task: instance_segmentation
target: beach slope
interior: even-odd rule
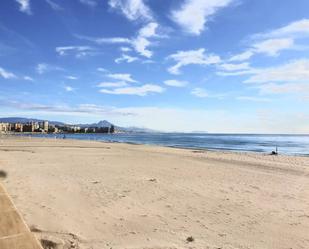
[[[2,182],[28,225],[39,239],[51,242],[59,248],[104,249],[143,249],[223,248],[266,249],[278,248],[309,249],[309,157],[275,156],[250,153],[238,153],[199,151],[151,146],[103,143],[99,142],[11,137],[0,137],[0,170],[5,170],[8,175]]]

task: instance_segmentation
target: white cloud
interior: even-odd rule
[[[70,54],[70,53],[75,55],[75,57],[80,58],[85,56],[92,55],[94,50],[92,47],[86,46],[63,46],[61,47],[56,47],[55,51],[61,56],[64,56]]]
[[[243,52],[239,54],[237,54],[233,56],[228,60],[232,61],[244,61],[250,59],[254,54],[254,52],[250,50]]]
[[[131,63],[138,60],[138,58],[136,57],[131,56],[126,54],[122,54],[121,57],[115,59],[115,62],[119,64],[119,63],[124,62]]]
[[[309,49],[305,46],[299,46],[294,43],[297,38],[308,37],[309,35],[309,19],[303,19],[291,23],[283,27],[268,32],[255,34],[250,37],[250,43],[255,43],[246,50],[247,51],[235,55],[230,58],[230,61],[244,61],[250,59],[253,55],[261,53],[270,56],[278,56],[282,50],[301,49]]]
[[[5,79],[13,79],[18,77],[15,75],[15,74],[5,70],[4,68],[0,67],[0,76]]]
[[[253,39],[260,38],[264,38],[285,37],[299,37],[308,36],[309,34],[309,19],[302,19],[293,22],[285,26],[278,29],[275,29],[269,32],[261,33],[253,35]]]
[[[47,70],[48,72],[48,65],[43,63],[41,63],[37,65],[36,69],[37,73],[42,74],[46,72]]]
[[[304,95],[309,97],[309,83],[287,83],[283,84],[271,83],[267,83],[269,84],[265,84],[257,86],[257,87],[260,91],[261,94],[297,94]]]
[[[239,54],[237,54],[233,56],[228,60],[233,61],[244,61],[249,59],[253,56],[257,54],[265,54],[269,56],[278,56],[281,51],[291,49],[295,49],[296,45],[295,47],[294,39],[290,38],[279,38],[275,39],[269,39],[260,41],[255,43],[246,51]]]
[[[63,10],[63,8],[58,4],[51,0],[45,0],[50,7],[54,10],[59,11]]]
[[[40,63],[36,66],[36,70],[38,74],[43,74],[47,72],[54,71],[63,71],[63,68],[56,66],[51,65],[44,63]]]
[[[158,27],[158,24],[154,22],[150,22],[152,23],[149,23],[142,28],[141,28],[137,37],[131,41],[132,45],[137,52],[143,56],[147,57],[148,58],[152,57],[153,53],[148,49],[147,48],[152,44],[149,38],[153,37],[157,37],[156,31]]]
[[[232,71],[245,70],[250,69],[250,67],[249,63],[233,64],[227,63],[223,63],[225,64],[221,64],[220,63],[219,68],[226,71]]]
[[[34,81],[34,79],[32,77],[28,76],[24,76],[23,79],[27,81]]]
[[[16,2],[20,5],[19,9],[20,11],[25,13],[29,15],[31,15],[32,14],[30,6],[30,0],[16,0]]]
[[[120,37],[102,38],[95,38],[83,36],[77,36],[78,38],[86,40],[97,43],[98,44],[131,44],[131,40],[127,38]]]
[[[309,59],[299,59],[301,60],[296,60],[279,66],[266,68],[262,69],[256,69],[253,76],[252,76],[244,82],[246,83],[257,83],[280,82],[294,82],[305,81],[309,82]]]
[[[202,88],[194,88],[191,92],[191,94],[199,98],[211,98],[222,99],[228,95],[227,93],[223,94],[219,94],[211,93],[208,91]]]
[[[120,82],[102,82],[97,85],[98,87],[107,88],[117,88],[124,87],[128,85],[127,83],[123,81],[118,81]]]
[[[255,74],[259,70],[251,68],[253,69],[244,70],[236,71],[227,71],[223,72],[223,71],[216,72],[217,75],[222,76],[235,76],[250,75]]]
[[[120,47],[120,50],[123,52],[128,52],[132,50],[131,48],[127,47]]]
[[[112,8],[120,10],[124,16],[130,20],[139,20],[137,19],[146,20],[151,20],[153,19],[152,14],[150,10],[143,0],[109,0],[109,6]]]
[[[65,77],[66,79],[73,80],[77,80],[78,78],[78,77],[70,75],[69,75]]]
[[[151,93],[162,93],[164,90],[165,89],[158,85],[148,84],[143,85],[138,87],[127,87],[112,89],[114,90],[102,89],[99,91],[102,93],[119,95],[132,95],[145,96]]]
[[[143,37],[140,36],[133,40],[132,39],[132,44],[134,48],[139,54],[148,58],[151,58],[153,54],[152,51],[146,48],[149,47],[151,44],[151,42],[147,39]]]
[[[267,98],[256,97],[252,96],[240,96],[235,98],[238,100],[243,101],[259,102],[271,102],[271,99]]]
[[[211,54],[207,55],[205,53],[205,49],[201,48],[201,49],[185,51],[179,51],[176,53],[169,56],[168,55],[168,59],[171,59],[178,63],[175,65],[167,69],[172,74],[180,74],[180,69],[184,66],[196,64],[194,65],[209,65],[216,64],[220,63],[221,60],[219,56]]]
[[[96,7],[97,5],[97,4],[96,0],[79,0],[80,2],[81,3],[91,7]]]
[[[136,52],[143,56],[148,58],[152,57],[153,53],[153,52],[148,49],[149,46],[153,45],[153,42],[149,39],[154,38],[159,38],[164,37],[159,35],[158,36],[157,31],[159,26],[158,24],[154,22],[150,22],[142,27],[138,32],[136,36],[132,38],[116,37],[104,38],[106,37],[100,38],[96,38],[77,35],[76,38],[87,40],[101,45],[104,44],[125,44],[132,47]],[[122,52],[123,51],[129,51],[130,49],[131,48],[125,47],[121,47]]]
[[[279,52],[280,51],[293,48],[294,44],[294,40],[290,38],[283,38],[281,39],[271,39],[265,40],[261,42],[257,43],[253,45],[253,52],[258,53],[264,53],[270,56],[277,56]]]
[[[189,84],[188,83],[187,81],[173,80],[167,80],[163,82],[165,83],[164,84],[169,86],[178,87],[184,87]]]
[[[73,87],[69,86],[66,86],[64,87],[65,91],[70,92],[74,91],[75,89]]]
[[[139,30],[139,36],[147,38],[157,36],[156,31],[159,25],[158,24],[154,22],[150,22]]]
[[[201,0],[185,0],[180,9],[172,12],[172,17],[171,15],[172,20],[178,24],[187,32],[195,35],[199,35],[204,29],[210,17],[214,15],[220,8],[226,7],[234,1],[232,0],[207,0],[209,1]]]
[[[128,82],[129,82],[133,83],[138,82],[132,78],[131,74],[108,74],[107,77],[117,80]]]
[[[197,97],[202,98],[208,98],[210,96],[208,92],[204,89],[200,88],[194,88],[191,92],[191,94]]]
[[[108,70],[104,68],[100,67],[96,69],[98,70],[97,71],[101,72],[105,72],[103,73],[108,72]]]

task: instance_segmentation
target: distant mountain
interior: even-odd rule
[[[20,123],[25,124],[31,122],[41,122],[45,121],[45,120],[29,118],[17,117],[6,117],[4,118],[0,118],[0,124],[1,122],[6,123]],[[49,121],[48,120],[49,124],[56,125],[60,125],[58,126],[65,125],[65,123],[57,121]]]
[[[85,124],[78,124],[76,125],[82,127],[80,128],[96,127],[111,127],[113,124],[106,120],[102,120],[102,121],[97,122],[99,123]]]

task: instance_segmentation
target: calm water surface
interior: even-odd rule
[[[119,142],[139,144],[147,144],[173,147],[197,149],[222,150],[257,152],[264,152],[268,153],[275,149],[276,146],[278,146],[279,153],[294,155],[304,155],[309,156],[309,135],[264,135],[222,134],[188,133],[132,133],[128,134],[65,134],[66,138],[84,140],[91,140],[113,142]],[[39,134],[37,135],[31,135],[38,137],[63,138],[62,134],[54,135],[56,134]]]

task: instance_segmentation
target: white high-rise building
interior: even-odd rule
[[[46,132],[48,132],[49,125],[48,121],[44,121],[43,124],[43,130]]]

